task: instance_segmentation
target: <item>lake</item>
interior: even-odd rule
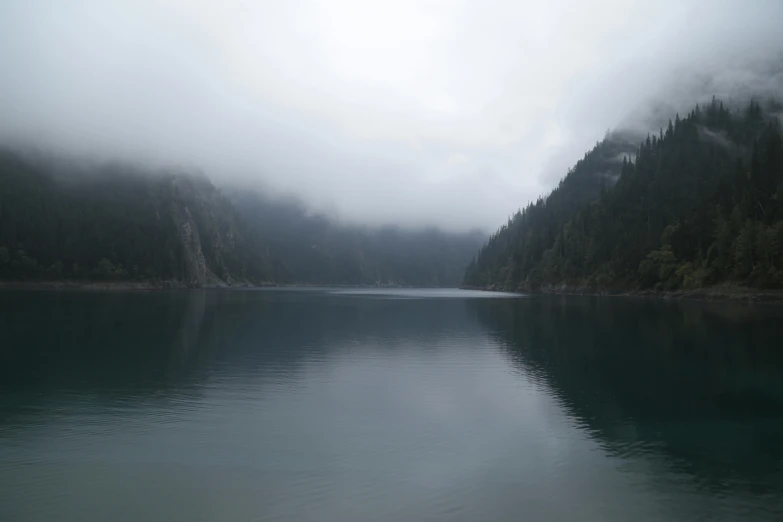
[[[74,521],[384,521],[619,521],[782,520],[783,504],[783,307],[613,298],[523,296],[452,290],[363,289],[269,289],[153,292],[0,292],[0,518],[3,522]]]

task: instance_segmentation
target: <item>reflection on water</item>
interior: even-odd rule
[[[780,349],[782,311],[776,307],[753,307],[738,304],[685,302],[681,303],[572,297],[531,299],[500,306],[494,303],[475,309],[480,320],[508,348],[509,358],[527,378],[544,381],[558,401],[609,454],[628,460],[626,467],[660,464],[666,471],[678,471],[677,475],[659,473],[653,479],[686,478],[694,489],[713,495],[716,500],[715,509],[728,508],[744,501],[749,511],[758,506],[760,516],[767,508],[783,514],[783,353]]]
[[[293,290],[132,293],[0,293],[0,520],[465,520],[779,520],[783,515],[783,354],[779,349],[781,309],[721,304],[673,303],[616,299],[520,297],[458,291],[390,289]]]

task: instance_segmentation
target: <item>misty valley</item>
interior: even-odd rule
[[[163,170],[154,171],[137,165],[116,162],[92,163],[62,160],[46,155],[5,150],[0,153],[0,279],[8,281],[45,281],[146,283],[155,287],[296,284],[459,286],[466,266],[486,238],[481,232],[449,233],[434,228],[408,229],[391,226],[377,228],[343,224],[319,214],[311,214],[297,199],[274,199],[256,191],[217,187],[203,175]]]
[[[783,522],[783,1],[503,0],[226,0],[200,3],[178,0],[0,1],[0,522],[695,522]]]
[[[638,145],[632,133],[617,131],[608,134],[569,171],[555,190],[519,211],[486,241],[482,231],[446,232],[436,228],[373,227],[347,223],[311,211],[298,199],[274,197],[259,190],[214,185],[205,175],[165,169],[156,170],[122,162],[86,162],[27,151],[4,150],[0,154],[0,279],[9,282],[122,282],[160,287],[298,284],[454,287],[536,292],[589,293],[707,291],[707,295],[752,298],[759,294],[776,299],[775,290],[783,287],[783,151],[777,101],[756,101],[730,106],[714,98],[704,106],[697,105],[682,120],[678,113],[656,134],[647,134]]]
[[[780,438],[783,434],[783,371],[779,305],[659,301],[625,296],[554,296],[545,294],[702,291],[701,297],[772,298],[783,281],[783,158],[776,104],[731,108],[714,99],[634,146],[627,133],[610,133],[579,161],[551,194],[524,208],[487,239],[482,233],[354,225],[310,211],[301,201],[215,184],[203,175],[116,162],[86,162],[7,148],[0,156],[0,274],[7,288],[0,295],[0,520],[291,520],[517,520],[523,511],[534,520],[567,520],[578,510],[581,520],[778,520],[783,514]]]

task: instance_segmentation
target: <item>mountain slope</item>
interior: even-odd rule
[[[478,231],[463,233],[448,233],[433,228],[409,230],[390,226],[377,228],[341,224],[322,215],[308,213],[305,207],[293,200],[274,200],[252,191],[235,191],[229,197],[251,228],[275,256],[273,273],[275,281],[287,283],[346,284],[358,285],[393,284],[408,286],[459,286],[466,267],[486,236]]]
[[[201,285],[244,280],[259,281],[265,279],[265,263],[249,245],[253,243],[230,204],[206,178],[169,172],[153,172],[137,167],[115,163],[84,165],[3,151],[0,155],[0,277],[7,279],[175,280],[190,285]]]
[[[393,284],[413,286],[458,286],[470,259],[485,238],[481,233],[447,233],[434,229],[404,230],[391,227],[377,228],[343,225],[319,215],[311,215],[297,202],[273,200],[251,191],[230,192],[230,198],[204,176],[171,171],[153,171],[134,165],[115,163],[85,163],[38,154],[23,154],[16,151],[0,150],[0,281],[92,280],[139,281],[195,286],[247,283],[326,284]]]
[[[656,136],[648,136],[633,155],[622,160],[618,182],[593,199],[587,193],[564,213],[559,193],[566,191],[576,201],[575,179],[579,164],[551,195],[519,213],[493,236],[466,271],[464,285],[527,290],[559,286],[586,287],[594,290],[651,288],[670,290],[702,287],[730,280],[756,287],[781,287],[783,257],[783,161],[779,120],[753,100],[744,110],[731,111],[716,99],[703,109],[697,106],[683,120],[678,117]]]

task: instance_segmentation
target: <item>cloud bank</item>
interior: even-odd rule
[[[296,194],[315,209],[328,209],[346,220],[369,224],[436,225],[449,229],[494,228],[518,208],[548,190],[609,128],[642,126],[713,94],[725,97],[780,93],[783,3],[772,1],[650,2],[614,0],[521,3],[509,0],[330,0],[252,1],[120,0],[25,1],[0,3],[0,63],[4,72],[0,96],[0,138],[7,142],[25,142],[80,154],[110,155],[156,163],[197,167],[218,181],[256,183],[274,191]]]

